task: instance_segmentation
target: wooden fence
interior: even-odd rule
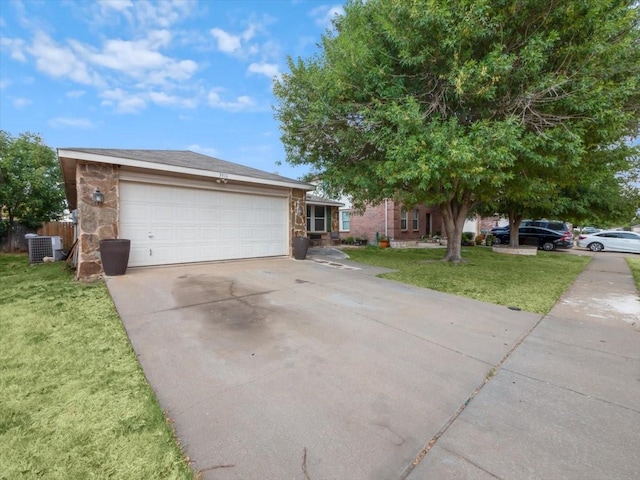
[[[74,238],[75,226],[73,222],[49,222],[45,224],[37,231],[38,235],[45,236],[60,236],[63,246],[63,250],[68,251],[72,246],[74,242]]]
[[[74,229],[75,225],[71,222],[47,222],[37,230],[31,229],[19,224],[14,225],[11,235],[7,234],[0,239],[0,251],[7,252],[23,252],[28,251],[28,244],[25,235],[29,233],[36,233],[42,236],[61,236],[62,248],[65,251],[69,251],[74,242]]]

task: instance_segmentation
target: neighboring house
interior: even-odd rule
[[[78,226],[77,263],[76,277],[84,279],[102,275],[99,241],[103,239],[123,238],[132,240],[128,266],[142,266],[291,255],[294,236],[307,236],[305,193],[314,188],[310,184],[188,151],[63,148],[58,150],[70,210],[77,209]],[[93,201],[96,191],[103,193],[104,201],[98,205]]]
[[[329,245],[331,242],[331,232],[338,232],[339,228],[339,208],[343,206],[343,203],[325,198],[311,193],[306,193],[306,225],[307,235],[310,239],[312,244],[323,245]]]
[[[347,205],[339,210],[339,221],[341,238],[354,237],[366,237],[371,242],[384,235],[395,241],[417,240],[446,235],[440,210],[437,205],[429,206],[422,204],[406,209],[402,203],[386,200],[379,205],[367,207],[363,212],[358,212],[352,209],[347,199],[341,199]],[[497,217],[495,218],[474,218],[466,220],[463,228],[463,232],[472,232],[476,235],[497,225]]]
[[[411,240],[417,240],[443,234],[444,230],[442,222],[442,216],[437,206],[418,205],[409,209],[405,209],[402,203],[386,200],[379,205],[367,207],[362,213],[348,208],[340,209],[340,226],[341,238],[352,237],[366,237],[371,242],[375,242],[378,237],[384,235],[396,241]]]

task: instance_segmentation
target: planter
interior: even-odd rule
[[[309,245],[309,238],[305,237],[295,237],[293,246],[294,254],[294,258],[297,260],[304,260],[306,257]]]
[[[510,247],[507,245],[492,245],[492,251],[496,253],[515,255],[533,256],[537,255],[538,247],[530,246],[520,246],[516,248]]]
[[[389,240],[380,240],[379,243],[379,247],[382,248],[389,248],[390,244]]]
[[[100,240],[100,251],[103,269],[106,276],[111,276],[124,275],[127,268],[130,250],[130,240],[126,239],[106,239],[104,240]]]

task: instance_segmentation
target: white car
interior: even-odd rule
[[[581,234],[578,238],[578,246],[589,249],[594,252],[598,252],[604,250],[621,252],[640,253],[640,234],[628,231],[602,231],[592,234],[585,235]]]

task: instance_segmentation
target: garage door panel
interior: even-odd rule
[[[121,185],[121,204],[120,225],[121,237],[132,240],[129,266],[155,265],[204,261],[286,255],[288,251],[288,203],[287,198],[180,187],[129,182],[123,181]]]

